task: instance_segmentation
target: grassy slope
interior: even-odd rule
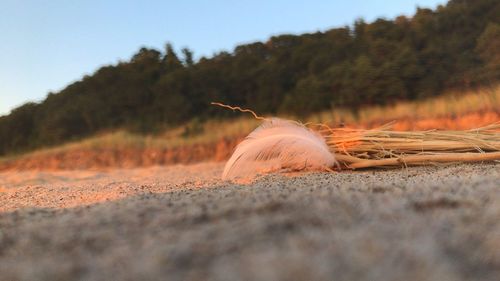
[[[410,102],[401,102],[394,105],[366,107],[356,112],[343,108],[336,108],[310,116],[301,122],[325,123],[334,125],[345,124],[349,126],[368,127],[396,120],[412,120],[448,118],[474,113],[494,113],[493,118],[499,117],[500,111],[500,86],[490,88],[484,88],[480,90],[465,92],[453,92],[432,99]],[[169,149],[199,144],[205,144],[216,143],[224,138],[232,139],[246,135],[261,122],[242,113],[242,117],[232,120],[213,120],[202,123],[190,123],[168,131],[156,136],[146,136],[133,134],[125,131],[117,131],[99,135],[81,141],[69,143],[58,147],[42,149],[22,155],[0,158],[0,162],[16,160],[21,157],[37,157],[76,150],[109,149]],[[485,125],[470,123],[470,127]],[[296,119],[292,115],[285,118]],[[475,118],[471,122],[477,122]]]
[[[446,117],[452,117],[465,115],[470,113],[500,111],[500,84],[497,87],[485,88],[473,91],[461,92],[450,92],[438,97],[419,101],[401,102],[387,106],[375,106],[367,107],[357,112],[343,108],[334,109],[312,116],[312,121],[335,124],[344,123],[348,125],[358,124],[362,126],[376,122],[382,122],[405,119],[430,119]],[[471,124],[472,127],[476,126],[481,124]]]

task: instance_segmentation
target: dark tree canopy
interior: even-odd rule
[[[350,27],[343,27],[310,34],[273,36],[266,42],[257,42],[236,47],[233,52],[222,52],[194,62],[192,50],[185,48],[179,57],[170,43],[161,51],[142,47],[129,61],[102,67],[92,75],[86,76],[57,93],[51,93],[41,103],[29,103],[13,110],[9,115],[0,117],[0,156],[84,137],[103,131],[121,128],[141,132],[157,132],[193,119],[221,118],[230,116],[230,112],[209,106],[212,100],[251,108],[260,113],[290,113],[303,115],[337,106],[356,108],[364,105],[393,103],[402,100],[410,100],[437,95],[446,89],[472,87],[496,82],[500,77],[500,0],[452,0],[445,6],[440,6],[435,10],[419,8],[412,18],[401,16],[393,20],[379,19],[369,24],[359,19]]]

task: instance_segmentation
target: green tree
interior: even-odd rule
[[[182,63],[179,59],[174,50],[172,45],[168,42],[165,47],[165,55],[163,59],[165,67],[167,72],[170,72],[183,67]]]
[[[490,22],[487,26],[483,32],[479,37],[477,41],[476,50],[482,59],[489,65],[498,67],[500,64],[500,24]]]
[[[194,65],[193,54],[193,52],[188,48],[184,48],[183,47],[182,52],[184,56],[184,62],[186,66],[191,67]]]

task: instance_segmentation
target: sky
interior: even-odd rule
[[[166,0],[162,1],[144,0],[129,1],[121,0],[0,0],[0,115],[8,114],[10,110],[28,101],[41,101],[50,92],[56,92],[87,74],[91,74],[101,66],[128,60],[142,45],[162,50],[166,42],[171,42],[177,51],[186,46],[194,51],[195,57],[210,56],[219,51],[231,51],[240,44],[267,40],[270,36],[287,33],[296,34],[320,31],[352,24],[358,17],[370,22],[380,17],[391,19],[402,14],[411,16],[418,7],[436,8],[438,4],[445,4],[446,0],[348,0],[338,1],[302,0],[232,0]]]

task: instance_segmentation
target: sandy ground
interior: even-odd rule
[[[274,175],[261,178],[250,184],[235,184],[218,181],[223,164],[208,163],[189,166],[159,167],[127,170],[38,172],[34,171],[0,173],[0,280],[443,280],[500,280],[500,164],[467,165],[415,168],[405,170],[322,173],[288,176]]]
[[[138,194],[167,192],[186,188],[207,187],[219,183],[223,167],[221,163],[204,163],[186,166],[180,165],[165,167],[158,167],[126,169],[40,171],[33,170],[12,172],[0,172],[0,212],[16,210],[22,208],[67,208],[115,200]]]

